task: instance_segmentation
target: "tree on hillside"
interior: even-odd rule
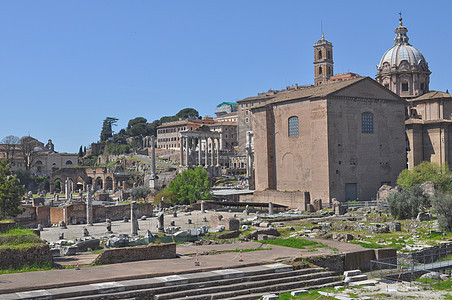
[[[20,185],[19,179],[11,173],[9,164],[5,158],[0,161],[0,219],[2,219],[14,217],[21,213],[20,205],[22,196],[24,193],[24,187]]]
[[[84,156],[83,152],[83,148],[84,147],[80,146],[78,154],[79,157],[83,157]]]
[[[185,119],[189,118],[193,119],[197,119],[199,118],[199,114],[197,110],[192,108],[187,108],[180,110],[176,115],[177,119]]]
[[[407,189],[415,185],[419,185],[427,181],[431,181],[437,184],[439,189],[444,192],[448,191],[452,191],[452,175],[447,164],[439,165],[435,163],[427,162],[423,162],[416,166],[411,170],[407,169],[403,170],[399,175],[397,180],[397,184]]]
[[[107,140],[113,136],[113,133],[112,126],[116,125],[116,122],[120,119],[118,119],[114,117],[107,117],[103,122],[102,128],[100,136],[100,141],[103,142],[107,141]]]
[[[200,167],[197,167],[194,169],[185,170],[178,174],[174,180],[170,183],[167,189],[176,195],[177,199],[175,200],[175,204],[188,204],[193,203],[199,200],[211,199],[210,184],[207,171]]]
[[[9,135],[2,139],[1,144],[2,142],[3,146],[8,162],[12,162],[14,158],[15,152],[16,154],[19,150],[20,141],[19,137],[13,135]]]
[[[145,124],[147,123],[147,119],[143,117],[136,117],[136,118],[129,120],[128,124],[127,129],[132,128],[134,125],[143,123]]]

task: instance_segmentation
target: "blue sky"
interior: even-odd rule
[[[58,152],[77,152],[81,145],[86,146],[98,140],[103,119],[108,116],[120,118],[115,131],[125,127],[129,119],[141,116],[151,121],[165,115],[173,115],[184,107],[193,107],[203,115],[214,116],[215,106],[223,101],[235,101],[270,89],[280,89],[292,84],[313,84],[313,43],[320,39],[322,22],[326,39],[333,42],[335,73],[353,72],[374,78],[380,58],[393,44],[394,30],[398,25],[398,12],[402,11],[410,42],[423,53],[432,71],[430,89],[441,90],[451,89],[449,71],[452,67],[450,55],[452,21],[450,17],[451,5],[448,1],[286,1],[212,1],[0,1],[0,96],[1,102],[0,139],[8,135],[24,136],[29,134],[44,142],[51,137]]]

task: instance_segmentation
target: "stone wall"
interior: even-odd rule
[[[452,253],[452,243],[445,243],[438,245],[427,248],[423,250],[411,253],[401,254],[397,256],[398,263],[406,265],[418,264],[431,263],[448,255]]]
[[[45,244],[38,244],[25,248],[18,248],[14,249],[8,248],[0,248],[0,269],[4,269],[13,268],[18,269],[25,265],[48,264],[53,264],[53,259],[51,254],[49,245]]]
[[[68,224],[82,224],[86,223],[86,204],[82,203],[74,203],[66,207],[66,219],[64,220],[63,207],[50,207],[50,222],[53,224],[57,224],[63,220]],[[94,222],[103,222],[107,218],[111,220],[122,220],[125,216],[130,217],[130,204],[121,204],[123,205],[105,206],[93,205],[93,218]],[[137,217],[140,218],[144,215],[149,217],[153,215],[153,205],[150,203],[137,203]]]
[[[3,233],[12,229],[18,226],[16,224],[15,222],[0,222],[0,233]]]
[[[365,270],[370,270],[370,260],[381,259],[385,259],[396,256],[396,248],[385,248],[383,249],[368,249],[360,251],[350,252],[344,254],[330,255],[324,255],[307,257],[306,260],[313,264],[327,269],[333,271],[341,273],[347,270],[352,270],[356,269]]]
[[[311,263],[318,266],[334,272],[343,273],[344,271],[345,259],[345,255],[343,254],[340,254],[336,255],[324,255],[307,257],[306,260]]]
[[[287,206],[291,209],[295,209],[306,210],[307,206],[310,202],[310,197],[308,192],[298,191],[285,191],[267,190],[262,191],[255,191],[253,197],[252,202],[264,203],[268,203],[270,202],[278,204]]]
[[[101,253],[96,259],[93,263],[99,265],[104,264],[108,264],[126,262],[146,260],[159,259],[176,258],[176,243],[169,243],[167,244],[150,244],[146,246],[126,247],[122,248],[104,249]]]

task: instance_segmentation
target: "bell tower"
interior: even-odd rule
[[[324,39],[324,34],[322,31],[322,36],[320,40],[314,44],[314,82],[315,86],[327,83],[328,79],[334,74],[333,69],[334,64],[333,61],[333,44]]]

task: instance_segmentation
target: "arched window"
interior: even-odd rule
[[[321,59],[322,59],[322,52],[320,49],[318,52],[318,58]]]
[[[365,112],[363,113],[362,114],[362,133],[367,133],[371,134],[374,133],[373,122],[373,114],[370,112]]]
[[[322,67],[320,65],[319,70],[319,75],[323,74],[322,73]]]
[[[297,116],[293,116],[288,119],[288,136],[298,136],[299,134],[299,119]]]
[[[72,161],[68,160],[67,160],[65,164],[68,165],[72,165],[73,164]]]

